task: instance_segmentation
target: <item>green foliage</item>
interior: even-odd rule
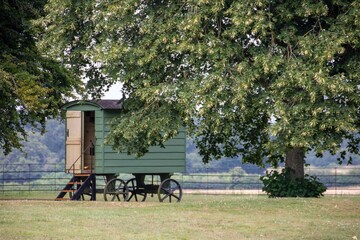
[[[126,97],[124,104],[125,110],[121,118],[114,121],[109,141],[120,150],[143,155],[151,145],[159,145],[176,134],[179,126],[185,126],[189,134],[193,136],[204,162],[223,157],[243,156],[241,161],[263,165],[263,159],[274,165],[282,161],[287,150],[294,148],[312,150],[320,157],[325,151],[340,155],[340,160],[347,159],[346,152],[359,155],[360,103],[360,37],[360,3],[354,0],[338,1],[273,1],[261,0],[251,1],[227,0],[137,1],[133,0],[115,1],[100,1],[50,0],[46,7],[46,16],[37,23],[45,30],[39,45],[46,51],[71,66],[76,73],[90,77],[89,90],[95,94],[118,80],[123,84]],[[345,149],[340,149],[342,142],[346,143]]]
[[[33,1],[21,0],[18,1],[6,0],[0,2],[0,116],[0,126],[1,130],[0,137],[0,146],[6,155],[14,148],[19,148],[22,146],[21,141],[27,138],[27,132],[24,126],[29,126],[34,129],[38,129],[45,130],[45,122],[47,118],[53,118],[59,116],[59,108],[64,102],[66,98],[73,96],[73,91],[79,88],[77,78],[58,63],[50,58],[44,57],[35,45],[36,32],[31,26],[31,20],[40,17],[43,12],[43,8],[46,1],[42,0]]]
[[[264,185],[262,189],[272,198],[277,197],[319,197],[324,195],[322,194],[326,191],[326,187],[322,183],[318,181],[317,177],[313,176],[305,175],[304,179],[291,179],[290,174],[291,169],[284,168],[280,173],[277,171],[267,171],[265,176],[261,176],[260,179]]]

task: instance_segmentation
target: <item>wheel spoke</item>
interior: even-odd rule
[[[162,186],[161,191],[162,189],[165,193],[169,194],[170,192],[167,188],[163,188]]]
[[[161,198],[160,202],[162,202],[167,198],[171,195],[170,194],[166,194],[163,198]]]
[[[129,192],[130,196],[127,201],[130,201],[134,195],[132,195],[134,194],[130,192],[130,194]]]
[[[116,196],[118,195],[114,194],[111,200],[112,201],[114,201]]]
[[[170,195],[172,196],[178,200],[180,200],[180,199],[177,195],[173,194]]]

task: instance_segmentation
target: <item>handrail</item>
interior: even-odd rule
[[[77,162],[90,147],[94,147],[94,145],[92,141],[90,139],[90,143],[80,155],[73,163],[70,167],[71,168],[66,169],[67,173],[70,173],[70,170],[73,169],[73,174],[75,174],[75,165]],[[92,171],[92,158],[91,160],[91,173]]]

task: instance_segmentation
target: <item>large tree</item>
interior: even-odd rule
[[[21,148],[21,141],[27,138],[27,133],[26,126],[33,128],[45,130],[45,122],[47,118],[53,118],[59,116],[59,109],[65,98],[72,96],[74,90],[78,89],[79,85],[75,77],[70,74],[65,68],[55,61],[45,57],[37,48],[35,42],[36,30],[31,27],[31,20],[40,17],[46,1],[44,0],[31,1],[25,0],[4,0],[0,2],[0,117],[0,147],[6,155],[14,148]]]
[[[263,159],[274,165],[284,161],[286,166],[294,170],[293,178],[302,178],[304,174],[304,159],[307,152],[312,149],[319,157],[326,151],[339,155],[340,162],[349,153],[359,154],[360,104],[360,2],[350,0],[345,1],[331,0],[315,1],[271,0],[238,1],[224,0],[185,0],[179,1],[161,0],[81,1],[50,0],[47,6],[47,16],[40,22],[46,30],[41,46],[73,67],[77,73],[91,77],[91,88],[107,86],[117,81],[123,82],[126,112],[115,122],[109,138],[116,148],[133,153],[144,154],[150,145],[159,145],[176,134],[179,126],[185,126],[189,134],[193,136],[204,162],[224,156],[229,157],[242,156],[244,162],[263,164]]]

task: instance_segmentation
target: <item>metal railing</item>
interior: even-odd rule
[[[0,164],[0,198],[2,193],[16,192],[49,191],[60,191],[72,177],[72,173],[67,173],[65,164]],[[262,194],[262,183],[259,178],[264,175],[265,169],[255,167],[250,169],[243,169],[243,171],[226,173],[216,173],[214,169],[201,169],[192,173],[180,174],[176,174],[172,177],[178,180],[184,189],[190,192],[221,193],[245,193]],[[315,175],[328,189],[327,193],[334,194],[360,194],[360,166],[350,167],[318,168],[316,167],[306,168],[306,173],[310,175]],[[119,177],[125,180],[132,178],[132,174],[120,174]],[[97,180],[97,188],[101,189],[105,185],[105,181]]]
[[[75,174],[76,170],[80,170],[82,169],[82,165],[81,164],[80,169],[76,169],[75,166],[77,162],[81,159],[83,159],[83,157],[87,150],[90,150],[90,154],[91,158],[90,163],[90,173],[94,172],[93,171],[93,163],[94,147],[95,147],[92,141],[90,139],[90,143],[85,149],[73,163],[70,167],[66,169],[67,173],[71,173],[70,172],[72,169],[72,173]]]

